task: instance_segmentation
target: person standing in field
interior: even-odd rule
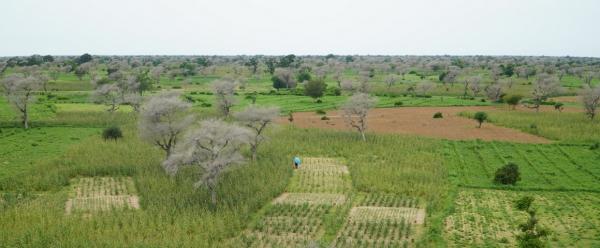
[[[296,155],[293,159],[294,169],[298,169],[300,167],[301,161],[299,157],[297,156]]]

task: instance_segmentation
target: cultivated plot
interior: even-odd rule
[[[75,179],[70,193],[70,197],[66,203],[65,210],[67,214],[82,212],[86,213],[111,210],[116,209],[139,209],[139,200],[136,194],[135,186],[131,177],[92,177],[90,178],[81,178]]]
[[[519,233],[518,224],[525,222],[527,218],[524,212],[515,210],[514,201],[523,196],[533,196],[535,199],[533,207],[537,209],[537,217],[541,225],[550,229],[552,234],[548,238],[551,247],[600,247],[600,194],[596,193],[574,192],[522,192],[498,190],[483,190],[465,189],[460,192],[455,203],[455,209],[453,214],[446,218],[444,236],[450,246],[455,247],[516,247],[515,236]]]

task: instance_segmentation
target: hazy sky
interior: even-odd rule
[[[188,55],[239,54],[360,54],[423,55],[440,54],[463,55],[543,55],[600,56],[600,0],[415,0],[411,1],[387,0],[218,0],[210,1],[188,0],[2,0],[0,11],[0,56],[27,55],[35,54],[78,55],[86,52],[105,55],[116,54],[184,54]]]

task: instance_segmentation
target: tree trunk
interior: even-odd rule
[[[256,145],[252,145],[251,147],[252,157],[252,161],[256,161],[257,157],[257,147]]]
[[[215,209],[216,211],[217,198],[216,191],[215,189],[211,189],[211,204],[214,210]]]
[[[27,106],[25,106],[25,108],[23,112],[23,120],[24,128],[27,129],[29,128],[28,121],[28,115]]]
[[[483,122],[481,121],[480,120],[478,128],[481,128]]]
[[[364,131],[361,131],[361,134],[362,140],[366,142],[366,138],[365,133]]]

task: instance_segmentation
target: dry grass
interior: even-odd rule
[[[274,204],[286,204],[299,205],[306,204],[317,205],[321,204],[328,205],[340,205],[345,203],[346,199],[346,195],[342,194],[318,193],[284,193],[273,201]]]
[[[106,211],[116,209],[140,209],[139,200],[136,194],[135,187],[133,180],[129,177],[90,177],[74,179],[70,196],[66,203],[65,210],[67,214],[78,212],[89,212]]]

